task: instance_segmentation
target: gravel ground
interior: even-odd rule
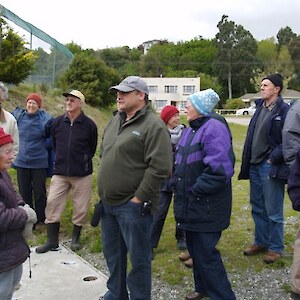
[[[290,299],[289,294],[283,290],[283,286],[289,287],[290,273],[290,269],[280,269],[274,270],[268,269],[259,273],[255,273],[248,271],[244,275],[234,274],[227,274],[230,280],[237,300],[286,300]],[[154,277],[153,279],[152,300],[170,300],[174,299],[179,300],[184,300],[186,292],[193,289],[193,282],[185,282],[180,286],[171,286]],[[99,253],[93,254],[87,252],[81,256],[104,274],[108,276],[108,272],[103,254]]]

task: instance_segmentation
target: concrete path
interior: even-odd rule
[[[60,250],[56,251],[52,251],[42,254],[37,254],[34,247],[30,256],[31,266],[32,278],[29,278],[29,259],[23,265],[23,275],[21,281],[21,287],[13,294],[13,300],[97,300],[104,295],[107,289],[106,287],[107,277],[77,255],[64,246],[60,244]]]

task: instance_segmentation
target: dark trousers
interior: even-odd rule
[[[172,192],[166,191],[161,191],[160,193],[160,197],[159,210],[154,214],[153,218],[153,222],[151,228],[150,242],[152,248],[156,248],[159,242],[163,228],[166,217],[167,216],[170,205],[172,198]],[[184,230],[180,229],[176,226],[175,235],[177,241],[182,240],[180,239],[185,239],[185,234]]]
[[[227,275],[220,253],[216,247],[221,237],[221,231],[217,232],[198,232],[186,231],[186,238],[187,246],[193,260],[193,270],[195,289],[198,292],[207,295],[212,300],[235,300],[236,298],[231,288],[231,285],[227,277]]]
[[[34,209],[37,215],[37,222],[45,222],[45,216],[46,198],[47,200],[46,191],[46,186],[47,169],[37,169],[17,168],[17,178],[18,182],[19,192],[23,199],[30,207]]]

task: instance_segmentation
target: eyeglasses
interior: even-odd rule
[[[67,98],[69,97],[65,98],[65,102],[71,102],[71,103],[75,102],[75,99],[73,98]]]
[[[1,149],[0,154],[7,155],[12,154],[13,153],[13,149],[12,148],[10,149],[2,150]]]

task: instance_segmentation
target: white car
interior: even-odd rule
[[[254,104],[253,103],[250,107],[246,108],[239,109],[236,111],[236,115],[252,115],[254,114],[256,109],[256,105]]]

